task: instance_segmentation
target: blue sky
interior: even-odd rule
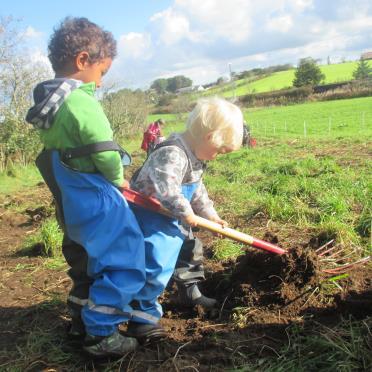
[[[12,16],[21,20],[23,25],[27,27],[30,26],[38,31],[48,35],[52,32],[54,26],[62,19],[66,16],[70,16],[85,17],[111,31],[117,37],[124,33],[133,32],[139,32],[143,31],[150,17],[157,12],[161,11],[171,4],[171,0],[150,0],[146,1],[140,0],[90,0],[86,1],[78,0],[62,0],[58,1],[36,0],[6,0],[1,3],[0,12],[1,16]]]
[[[372,49],[372,0],[164,0],[98,0],[83,1],[79,0],[47,1],[41,0],[25,1],[2,1],[0,12],[1,17],[12,16],[20,21],[17,28],[25,32],[25,53],[29,53],[31,60],[47,63],[47,41],[53,29],[65,16],[84,16],[113,33],[118,42],[118,56],[106,78],[108,82],[132,88],[147,88],[155,78],[185,74],[197,84],[215,81],[219,77],[228,74],[230,62],[233,72],[284,63],[296,64],[299,58],[310,56],[325,61],[329,55],[333,62],[344,60],[357,59],[361,53]]]

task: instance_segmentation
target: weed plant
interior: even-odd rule
[[[46,219],[41,225],[36,232],[28,237],[25,241],[23,249],[24,252],[37,253],[45,257],[56,257],[61,256],[61,248],[62,244],[63,234],[58,225],[57,221],[54,219]],[[38,252],[34,251],[38,248]]]
[[[215,243],[213,247],[213,258],[219,261],[223,260],[234,259],[241,255],[244,251],[241,245],[227,239],[220,239],[215,242]]]

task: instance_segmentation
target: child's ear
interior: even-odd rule
[[[211,142],[211,140],[213,136],[213,132],[210,132],[205,135],[205,139],[207,142]]]
[[[89,62],[89,53],[85,51],[81,51],[75,58],[75,67],[80,71],[84,71],[86,67]]]

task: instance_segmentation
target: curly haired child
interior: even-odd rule
[[[73,282],[73,286],[68,297],[68,304],[72,317],[70,336],[83,337],[83,349],[92,356],[122,356],[136,348],[138,344],[136,339],[122,335],[118,329],[118,325],[132,318],[132,309],[130,304],[145,283],[145,264],[143,235],[134,215],[120,191],[127,183],[124,178],[120,149],[112,140],[113,134],[108,120],[94,95],[96,88],[100,86],[102,77],[109,69],[116,54],[116,43],[111,34],[85,18],[65,18],[54,32],[49,43],[49,58],[55,73],[54,79],[40,83],[34,90],[35,105],[29,110],[26,119],[40,131],[40,137],[45,149],[38,157],[37,164],[56,200],[60,222],[64,230],[63,253],[70,267],[69,274]]]

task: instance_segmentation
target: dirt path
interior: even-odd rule
[[[300,243],[295,246],[291,242],[298,241],[298,230],[282,230],[282,236],[266,235],[267,239],[283,241],[293,248],[285,258],[250,250],[236,261],[217,263],[211,259],[211,237],[205,233],[201,234],[205,244],[207,279],[202,285],[205,293],[219,300],[219,307],[213,313],[206,313],[201,308],[185,309],[176,306],[174,288],[164,293],[163,302],[165,313],[162,323],[169,333],[169,340],[159,344],[140,348],[136,353],[122,360],[120,365],[112,364],[113,370],[196,370],[200,371],[221,370],[238,367],[258,358],[275,356],[278,349],[287,342],[286,328],[291,324],[310,325],[315,321],[330,326],[337,323],[341,315],[351,315],[358,319],[371,315],[372,303],[371,280],[371,268],[354,270],[347,278],[342,279],[342,289],[328,285],[327,290],[321,290],[326,278],[321,272],[321,267],[314,250],[324,243],[321,238],[303,234]],[[2,198],[0,202],[0,351],[0,370],[7,370],[15,366],[21,370],[35,371],[96,370],[95,364],[85,359],[76,345],[69,344],[65,338],[65,330],[69,322],[65,301],[70,284],[65,265],[58,267],[43,257],[26,255],[20,251],[23,240],[34,231],[45,217],[51,213],[49,193],[41,184],[34,190]],[[268,225],[262,216],[257,216],[251,227],[259,238]]]

